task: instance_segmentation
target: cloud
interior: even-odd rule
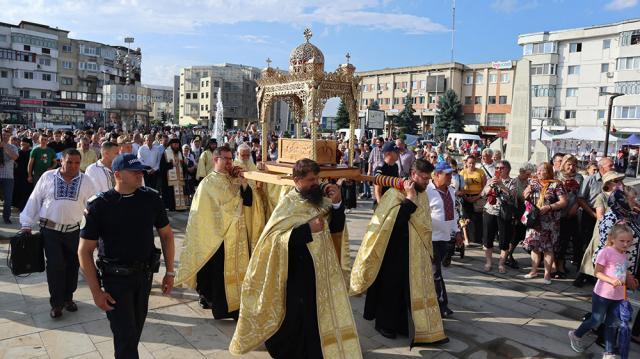
[[[612,1],[608,3],[604,8],[610,11],[616,11],[625,9],[633,7],[637,5],[638,4],[638,0],[612,0]]]
[[[491,4],[491,8],[499,12],[508,13],[512,13],[521,11],[528,10],[538,7],[539,3],[538,0],[530,0],[526,1],[520,0],[493,0],[495,1]]]
[[[268,38],[269,40],[269,37],[265,35],[254,35],[249,34],[245,35],[241,35],[237,37],[242,41],[255,44],[267,44],[269,43]]]
[[[420,34],[448,31],[447,27],[428,18],[406,13],[393,13],[384,11],[390,0],[334,0],[330,2],[323,0],[236,0],[230,1],[210,0],[114,0],[106,2],[99,0],[0,0],[0,6],[3,10],[3,21],[17,22],[24,20],[53,24],[60,23],[61,19],[92,19],[88,21],[67,20],[73,23],[73,30],[82,35],[89,33],[109,32],[120,28],[132,33],[140,32],[166,34],[196,34],[199,28],[211,24],[232,24],[248,22],[269,22],[305,26],[312,23],[318,23],[324,25],[350,25],[379,30],[396,30],[410,34]]]

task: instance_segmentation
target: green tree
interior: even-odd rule
[[[456,94],[453,90],[450,89],[445,92],[444,96],[439,96],[435,119],[436,122],[435,127],[435,137],[442,139],[445,135],[445,133],[459,133],[464,131],[463,115],[462,106]]]
[[[395,125],[401,135],[408,134],[414,134],[417,132],[417,128],[416,119],[414,115],[414,110],[412,106],[412,99],[410,95],[407,95],[404,102],[404,109],[400,112],[396,118]]]
[[[369,110],[379,110],[380,108],[378,103],[375,99],[368,107]]]
[[[336,116],[334,120],[335,125],[337,130],[338,129],[347,128],[349,127],[349,114],[345,104],[343,100],[341,99],[340,103],[337,110]]]

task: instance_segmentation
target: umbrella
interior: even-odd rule
[[[629,350],[631,337],[629,325],[630,320],[631,322],[633,310],[630,303],[627,299],[626,290],[626,285],[625,288],[625,299],[620,303],[616,309],[616,313],[620,321],[620,326],[619,328],[617,341],[618,343],[618,349],[621,359],[629,359]]]

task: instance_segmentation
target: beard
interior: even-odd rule
[[[426,190],[426,186],[424,186],[415,182],[414,183],[414,187],[416,191],[416,192],[421,193],[425,191]]]
[[[318,208],[321,204],[323,199],[323,193],[321,188],[320,185],[314,185],[308,189],[304,190],[300,190],[300,196]]]

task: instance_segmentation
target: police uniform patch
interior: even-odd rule
[[[94,195],[92,196],[87,200],[87,204],[89,204],[93,202],[94,200],[98,198],[98,195]]]
[[[85,209],[85,215],[83,215],[81,220],[80,223],[80,229],[84,229],[84,228],[86,225],[86,214],[88,214],[88,213]]]

